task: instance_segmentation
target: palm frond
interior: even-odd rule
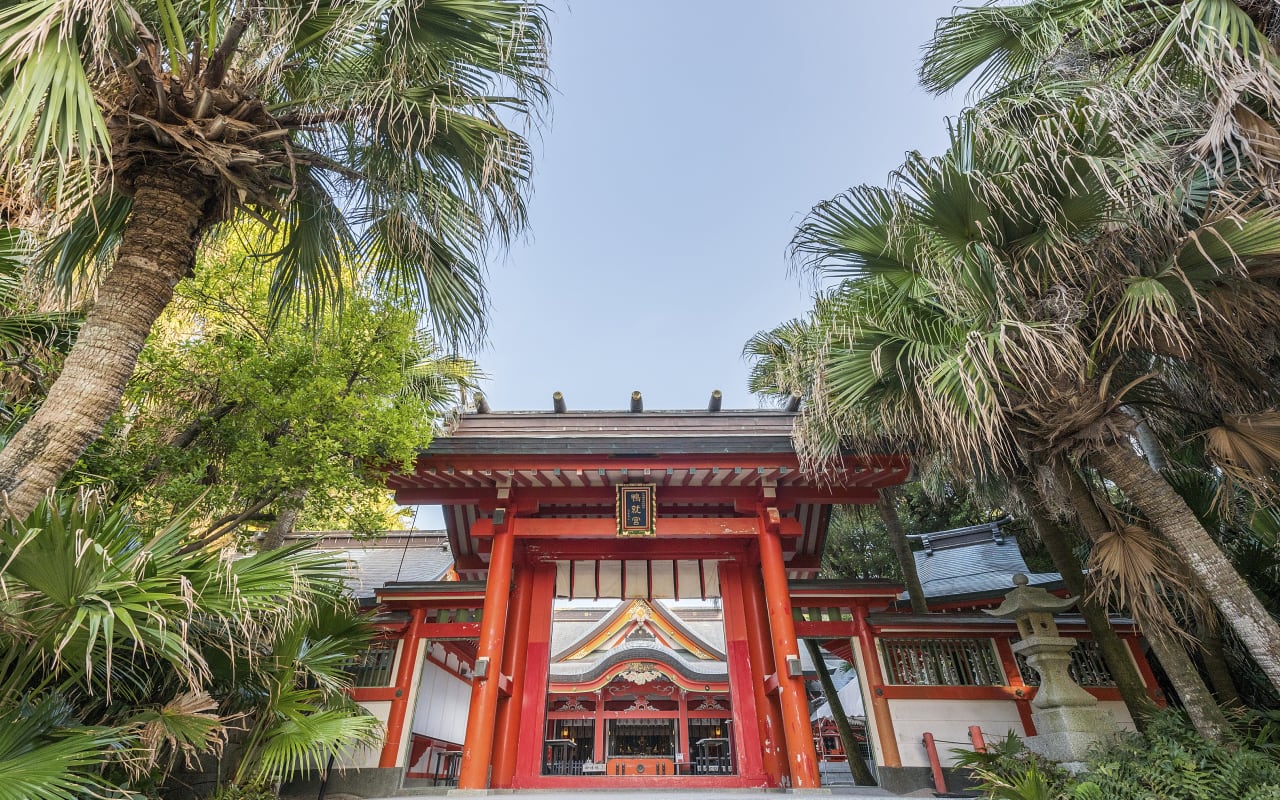
[[[263,747],[253,779],[265,783],[310,771],[319,771],[324,768],[330,756],[358,747],[375,747],[382,742],[382,726],[376,718],[366,713],[357,714],[347,709],[334,709],[287,717],[271,730],[267,744]]]
[[[125,746],[127,740],[118,729],[78,727],[68,716],[68,708],[53,696],[33,699],[26,708],[0,708],[0,772],[4,777],[0,782],[0,800],[75,800],[87,796],[135,796],[105,782],[98,771],[107,751]]]

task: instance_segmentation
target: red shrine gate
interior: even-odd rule
[[[865,682],[868,725],[881,768],[916,767],[900,749],[919,737],[907,721],[896,735],[894,714],[927,697],[965,702],[963,716],[998,706],[1027,734],[1034,692],[1007,649],[1014,628],[1000,620],[882,614],[901,589],[889,583],[815,584],[832,504],[873,503],[878,489],[903,482],[911,471],[907,459],[892,455],[838,463],[817,482],[800,472],[790,437],[794,414],[780,411],[743,412],[549,413],[467,414],[452,437],[437,439],[411,472],[388,478],[401,504],[442,504],[458,582],[388,584],[376,593],[381,608],[400,619],[385,626],[395,657],[385,666],[390,686],[355,690],[357,701],[386,706],[387,734],[378,767],[408,766],[410,777],[456,771],[458,788],[745,787],[816,788],[820,782],[797,636],[821,639],[858,666]],[[409,736],[408,722],[427,669],[464,683],[453,737]],[[591,636],[553,653],[552,624],[556,607],[601,599],[618,601]],[[704,599],[723,625],[721,653],[663,608]],[[931,658],[980,675],[971,685],[930,686],[940,679],[910,672]],[[552,671],[611,642],[627,644],[575,674]],[[683,662],[645,649],[651,638],[685,654]],[[1116,690],[1099,683],[1093,693],[1116,706]],[[722,665],[720,674],[705,673],[701,654]],[[1145,671],[1131,626],[1125,630]],[[910,654],[905,662],[889,661],[898,651]]]
[[[473,682],[458,784],[461,789],[578,787],[585,778],[545,775],[549,726],[559,712],[548,712],[551,616],[554,598],[719,597],[723,608],[730,717],[721,717],[733,749],[734,773],[688,774],[671,763],[664,775],[656,762],[625,776],[626,785],[765,786],[817,787],[818,774],[787,579],[816,575],[832,503],[873,503],[877,489],[903,482],[911,468],[906,458],[891,456],[836,465],[820,487],[800,472],[790,437],[794,414],[771,411],[744,412],[516,413],[465,415],[453,436],[438,439],[419,459],[414,472],[389,477],[400,504],[442,504],[459,577],[486,581],[480,621],[466,631],[432,630],[428,612],[444,598],[381,594],[385,607],[412,609],[409,637],[476,635]],[[618,487],[652,487],[651,507],[629,521]],[[382,766],[392,766],[403,745],[404,710],[390,716]],[[590,713],[623,721],[629,713],[606,702]],[[663,679],[687,692],[696,686],[684,676],[663,674]],[[647,712],[645,719],[660,720],[682,712],[676,707]],[[619,535],[627,521],[639,523],[641,535]],[[400,699],[407,703],[408,677]]]

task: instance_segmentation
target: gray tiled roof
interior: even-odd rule
[[[1019,573],[1027,574],[1031,585],[1053,584],[1061,581],[1060,573],[1034,573],[1030,571],[1012,534],[998,531],[998,527],[976,527],[926,534],[931,550],[915,551],[914,556],[919,577],[927,599],[934,601],[962,596],[1003,594],[1013,588],[1012,577]]]
[[[362,540],[343,532],[304,535],[314,540],[314,546],[318,549],[343,553],[347,562],[347,586],[356,598],[371,598],[376,590],[392,582],[415,582],[440,580],[454,563],[444,533],[440,531],[405,531],[389,533],[377,539]]]

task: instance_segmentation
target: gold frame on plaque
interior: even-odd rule
[[[615,509],[617,525],[617,536],[622,537],[652,537],[656,535],[656,484],[619,484],[617,487]],[[647,511],[643,520],[628,516],[627,509],[634,508],[637,500],[643,505],[639,506]]]

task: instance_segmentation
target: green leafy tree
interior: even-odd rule
[[[847,579],[879,579],[902,580],[901,561],[893,550],[884,517],[865,506],[841,506],[834,511],[823,561],[823,577]],[[936,493],[927,491],[919,481],[898,488],[894,501],[896,515],[906,535],[932,532],[987,522],[1003,516],[1003,510],[993,509],[975,500],[962,484],[943,484]]]
[[[406,466],[430,441],[445,408],[457,403],[459,387],[469,387],[476,373],[473,361],[437,353],[433,338],[416,329],[417,315],[402,302],[354,290],[331,319],[319,325],[291,316],[271,326],[269,283],[256,273],[253,259],[229,248],[204,254],[198,274],[179,285],[176,298],[140,356],[140,367],[126,391],[124,409],[82,463],[84,480],[105,480],[134,496],[145,518],[163,519],[192,504],[208,522],[208,539],[229,533],[245,522],[261,524],[274,518],[269,546],[279,546],[300,514],[316,522],[373,532],[387,528],[388,503],[383,466]]]
[[[264,255],[271,309],[278,314],[301,304],[316,314],[339,298],[352,273],[418,297],[441,336],[473,342],[481,333],[485,309],[481,262],[486,247],[522,228],[531,166],[528,145],[514,128],[537,115],[546,98],[544,9],[515,0],[442,0],[261,3],[254,0],[25,0],[0,8],[0,148],[7,192],[48,221],[44,266],[50,279],[66,285],[98,265],[108,265],[81,331],[43,405],[0,454],[0,485],[15,516],[22,518],[80,457],[116,410],[149,330],[170,301],[174,285],[194,269],[205,238],[234,234]]]

